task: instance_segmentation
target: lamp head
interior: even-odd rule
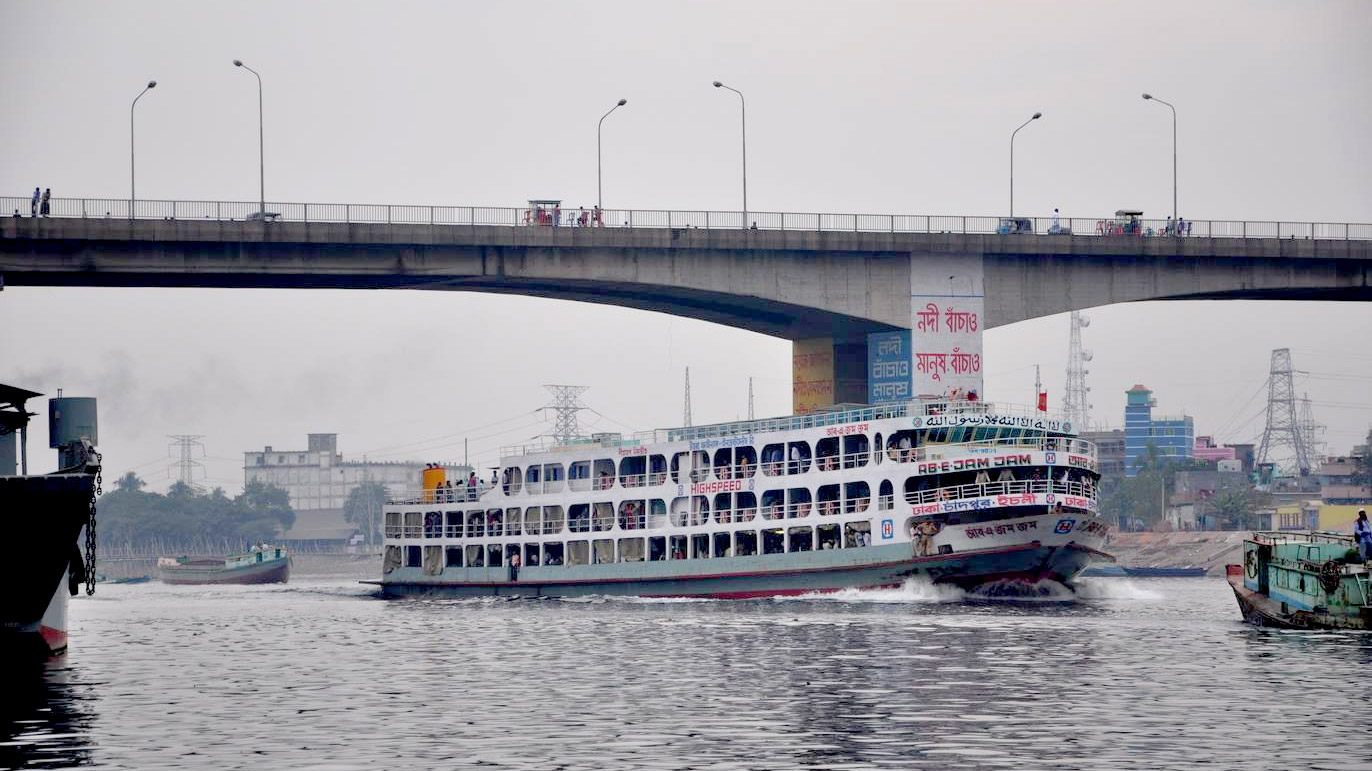
[[[617,106],[622,106],[626,105],[628,99],[624,99],[622,98],[618,101]]]
[[[722,82],[721,82],[717,80],[713,82],[713,86],[717,88],[721,87],[723,86]]]
[[[154,79],[148,83],[147,88],[151,89],[156,87],[157,83]]]
[[[233,65],[237,67],[241,67],[243,66],[243,62],[241,60],[235,59],[233,61]]]
[[[1147,93],[1143,93],[1141,97],[1145,100],[1150,100],[1154,97]]]
[[[1041,118],[1042,114],[1041,112],[1037,112],[1035,113],[1034,113],[1031,119],[1037,119]]]

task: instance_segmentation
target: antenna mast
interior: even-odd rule
[[[203,458],[203,445],[198,441],[204,435],[169,435],[169,438],[174,440],[179,450],[179,460],[170,466],[169,471],[176,467],[178,480],[194,493],[199,494],[203,493],[203,488],[195,483],[196,470],[200,469],[203,473],[203,465],[194,459],[194,448],[199,447]]]
[[[754,401],[753,378],[749,376],[748,385],[748,404],[747,419],[751,421],[754,419]]]
[[[553,403],[548,406],[556,412],[553,435],[558,443],[565,444],[581,436],[577,416],[577,412],[585,407],[579,403],[578,396],[589,388],[587,386],[567,385],[543,385],[553,396]]]
[[[691,401],[689,367],[688,365],[685,370],[684,405],[683,426],[688,427],[692,426]]]
[[[1091,351],[1083,349],[1081,339],[1081,329],[1088,327],[1090,322],[1089,318],[1074,310],[1070,315],[1069,351],[1063,402],[1064,418],[1080,431],[1088,430],[1089,424],[1090,404],[1088,400],[1089,388],[1086,384],[1085,376],[1090,373],[1085,364],[1093,358]]]

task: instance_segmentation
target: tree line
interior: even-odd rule
[[[231,498],[219,487],[208,493],[200,493],[182,482],[174,483],[165,495],[144,491],[145,483],[132,471],[115,481],[115,489],[100,497],[97,504],[97,533],[101,542],[110,548],[132,552],[155,551],[197,551],[204,549],[219,551],[235,551],[256,543],[273,541],[293,525],[296,515],[289,503],[288,493],[281,488],[255,481],[249,483],[241,494]]]

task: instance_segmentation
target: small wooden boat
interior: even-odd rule
[[[288,581],[290,570],[290,558],[286,547],[261,545],[252,547],[248,552],[220,557],[163,557],[158,560],[159,577],[164,583],[196,585],[215,584],[247,584],[284,583]]]
[[[1245,620],[1263,626],[1305,629],[1372,629],[1372,602],[1368,567],[1359,559],[1351,536],[1333,533],[1309,532],[1257,532],[1244,542],[1244,561],[1242,565],[1227,565],[1227,577]]]

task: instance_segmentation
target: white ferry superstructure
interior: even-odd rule
[[[1097,448],[1045,414],[974,401],[914,401],[906,403],[648,432],[627,440],[615,434],[558,445],[507,449],[493,483],[486,489],[425,489],[398,496],[384,507],[383,595],[522,596],[627,595],[657,597],[745,598],[901,585],[910,576],[967,588],[1002,580],[1068,582],[1093,559],[1112,559],[1102,551],[1111,527],[1099,516]]]

